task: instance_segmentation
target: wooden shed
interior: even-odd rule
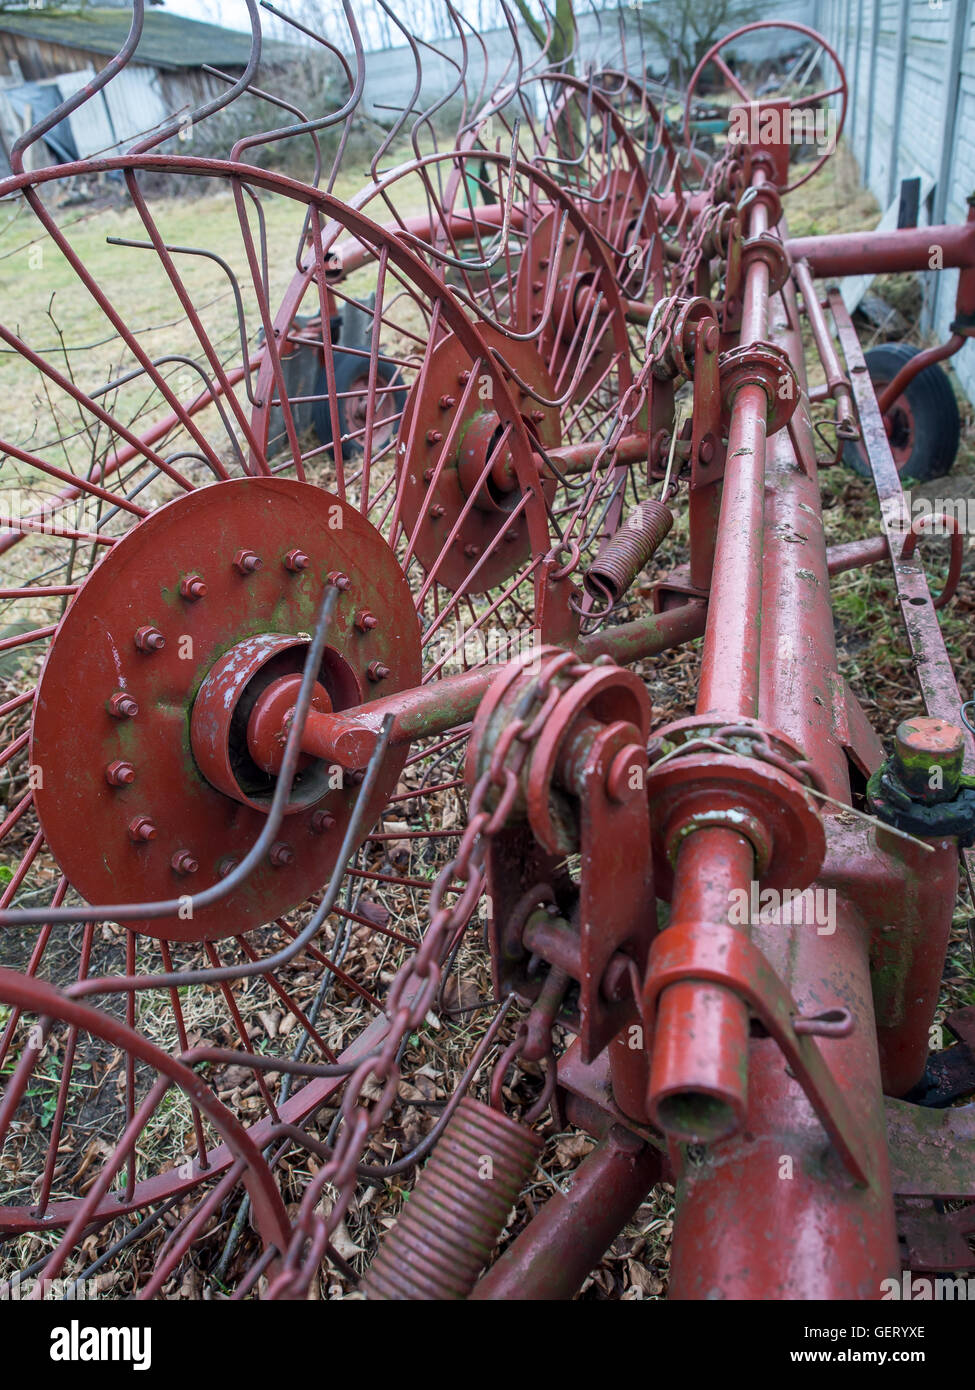
[[[84,157],[122,145],[179,111],[188,112],[226,87],[203,70],[206,64],[237,76],[248,62],[251,34],[192,19],[154,7],[146,10],[142,35],[132,61],[93,101],[55,128],[33,154],[33,165]],[[0,177],[9,170],[6,156],[11,142],[38,119],[92,79],[122,47],[130,28],[131,10],[127,5],[77,8],[25,9],[0,12]],[[265,40],[262,46],[263,60],[286,61],[290,46]]]

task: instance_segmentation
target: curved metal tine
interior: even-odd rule
[[[131,199],[175,294],[184,311],[187,321],[219,384],[257,466],[267,468],[249,416],[233,388],[219,355],[205,329],[192,297],[183,282],[172,256],[168,251],[144,196],[135,171],[130,168],[125,171],[125,182]],[[234,180],[233,189],[240,227],[245,243],[255,298],[261,311],[266,336],[265,349],[273,362],[279,362],[279,355],[274,338],[267,298],[261,285],[260,266],[254,250],[249,224],[243,214],[243,197],[239,180]]]
[[[27,150],[57,125],[76,111],[105,87],[130,61],[141,37],[144,18],[144,0],[133,0],[133,9],[129,32],[122,47],[97,75],[94,79],[65,100],[22,135],[10,148],[9,162],[12,173],[16,175],[24,172],[23,158]]]
[[[197,372],[202,379],[205,388],[212,398],[212,402],[218,411],[229,441],[240,463],[244,465],[244,457],[238,441],[224,410],[220,392],[216,390],[213,383],[200,363],[183,354],[168,354],[153,360],[153,366],[158,367],[171,363],[179,363]],[[138,367],[91,392],[93,398],[104,395],[143,375],[143,369]],[[145,243],[122,243],[121,244],[144,246]],[[106,494],[114,501],[118,500],[111,494]],[[227,478],[225,470],[221,477]],[[173,248],[181,251],[187,248]]]
[[[427,49],[457,69],[458,77],[453,87],[419,115],[412,126],[410,138],[415,157],[420,159],[421,153],[419,142],[420,129],[425,125],[428,127],[435,152],[439,147],[437,134],[433,119],[437,112],[446,107],[453,98],[465,85],[466,67],[468,60],[466,39],[460,30],[462,59],[460,63],[435,45],[421,38],[418,40],[420,47]]]
[[[370,175],[374,183],[380,182],[382,178],[378,166],[383,156],[392,145],[405,126],[413,111],[422,86],[422,64],[417,41],[409,30],[400,20],[392,8],[383,0],[375,0],[378,5],[404,35],[411,50],[415,71],[415,81],[413,90],[405,106],[370,162]]]
[[[233,162],[239,162],[243,151],[280,140],[322,130],[345,121],[346,129],[340,138],[326,191],[331,192],[347,142],[351,118],[361,99],[365,77],[365,57],[360,32],[356,23],[350,0],[341,0],[356,57],[356,75],[348,99],[338,110],[316,119],[304,119],[297,125],[259,133],[240,138],[231,149],[230,158]],[[335,45],[318,33],[279,10],[268,0],[260,0],[261,7],[297,29],[331,52],[339,52]],[[278,101],[276,103],[301,114],[285,103]]]
[[[247,334],[242,292],[236,275],[226,260],[216,252],[204,248],[167,244],[166,249],[168,253],[198,256],[211,260],[221,267],[229,280],[234,298],[242,358],[246,374],[244,380],[247,385],[247,393],[252,405],[258,405],[250,390],[250,378],[251,366],[247,342]],[[153,250],[153,243],[118,237],[106,237],[107,244],[134,249]],[[162,359],[155,359],[157,364]]]
[[[261,52],[261,32],[260,19],[256,0],[244,0],[251,28],[251,44],[247,63],[241,75],[228,91],[194,108],[188,114],[169,122],[149,138],[138,141],[126,151],[132,155],[144,154],[179,132],[198,124],[226,107],[249,86],[259,67]]]
[[[515,187],[515,173],[518,162],[519,121],[516,117],[512,138],[512,146],[508,166],[507,185],[505,193],[502,222],[496,249],[482,260],[456,257],[431,245],[415,235],[408,232],[401,233],[401,238],[419,245],[427,254],[444,263],[465,272],[475,271],[480,272],[490,270],[507,250],[509,238]],[[471,215],[472,226],[476,227],[477,222],[470,193],[468,189],[468,204]],[[448,219],[444,218],[445,226]]]
[[[481,74],[480,85],[476,96],[467,102],[467,108],[474,111],[480,109],[484,102],[489,80],[489,63],[486,42],[478,32],[473,23],[464,16],[458,13],[459,21],[470,31],[471,35],[480,47],[481,53]],[[462,121],[458,129],[456,140],[460,142],[461,134],[467,127],[466,121]],[[510,68],[512,60],[509,58],[506,71]]]
[[[481,319],[501,331],[505,337],[514,341],[529,342],[539,339],[549,321],[558,281],[555,276],[550,276],[538,326],[525,333],[518,333],[508,325],[500,323],[485,312],[484,308],[458,287],[453,288],[455,297],[465,304]],[[559,264],[563,249],[568,213],[564,208],[561,214],[557,232],[553,239],[553,247],[550,257],[552,264]]]
[[[265,294],[270,294],[267,260],[267,244],[263,210],[260,201],[248,186],[247,191],[257,212],[261,228],[263,283]],[[304,122],[307,118],[300,108],[265,90],[251,86],[248,90],[249,95],[265,101],[298,116]],[[312,131],[311,137],[315,155],[314,173],[311,182],[314,187],[319,187],[322,169],[322,154],[317,132]],[[296,269],[302,271],[302,256],[306,242],[308,215],[307,210],[298,242],[295,258]],[[233,77],[205,63],[202,71],[229,84],[233,83]],[[250,400],[254,403],[253,397],[249,395]]]

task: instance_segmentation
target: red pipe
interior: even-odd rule
[[[959,225],[944,225],[886,231],[859,232],[787,239],[785,245],[793,261],[806,260],[816,278],[827,279],[859,274],[930,270],[933,248],[940,248],[942,268],[975,268],[975,222],[967,221]]]
[[[661,1174],[661,1154],[621,1127],[615,1126],[572,1174],[565,1190],[556,1192],[474,1288],[471,1300],[566,1301],[576,1292]]]
[[[764,533],[763,520],[767,400],[763,387],[749,383],[739,389],[733,401],[721,505],[697,706],[698,713],[718,711],[730,717],[757,714]],[[757,257],[749,262],[744,287],[741,344],[764,341],[767,329],[769,267]],[[749,237],[759,236],[768,229],[768,213],[763,200],[751,206]],[[758,187],[767,182],[761,170],[756,177]]]
[[[794,994],[800,1010],[814,1014],[836,1001],[851,1011],[854,1025],[849,1037],[817,1039],[823,1057],[853,1109],[861,1133],[871,1136],[874,1170],[868,1187],[850,1183],[800,1085],[788,1073],[774,1039],[752,1040],[748,1056],[749,1090],[746,1122],[737,1135],[712,1149],[704,1163],[686,1166],[680,1180],[672,1252],[670,1297],[676,1299],[798,1300],[803,1299],[879,1299],[881,1280],[899,1273],[898,1246],[889,1171],[870,978],[868,934],[853,908],[837,899],[837,929],[831,936],[770,922],[753,931],[753,938]]]

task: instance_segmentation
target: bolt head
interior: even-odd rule
[[[221,879],[225,878],[236,868],[238,860],[231,856],[224,856],[218,863],[216,867],[217,876]]]
[[[197,872],[199,865],[197,860],[186,850],[179,850],[171,857],[171,866],[174,872],[181,876],[187,876]]]
[[[719,343],[719,332],[717,324],[711,322],[705,330],[702,336],[702,343],[705,350],[709,352],[713,352],[717,350]]]
[[[293,863],[294,859],[294,852],[291,846],[284,842],[276,842],[271,848],[269,856],[272,866],[277,868],[286,867]]]
[[[338,571],[331,571],[328,575],[329,583],[343,592],[348,591],[351,582],[349,578],[345,573]]]
[[[154,839],[156,835],[156,828],[153,822],[146,816],[138,816],[128,823],[128,831],[130,838],[137,843],[144,843]]]
[[[609,798],[616,803],[624,803],[638,788],[631,787],[631,775],[634,769],[639,769],[645,774],[647,760],[645,750],[637,744],[628,744],[613,758],[607,778],[606,791]]]
[[[471,373],[467,369],[458,374],[458,380],[461,385],[465,385],[470,378]]]
[[[372,661],[367,668],[367,674],[370,681],[377,682],[382,680],[389,676],[390,670],[385,664],[379,661]]]
[[[248,575],[261,569],[263,565],[261,557],[251,550],[241,549],[236,552],[233,563],[235,567],[241,575]]]
[[[954,799],[958,796],[965,752],[964,734],[959,727],[937,717],[920,716],[903,722],[897,728],[894,747],[894,771],[898,779],[913,798],[926,803],[935,803]]]
[[[326,810],[315,810],[312,816],[311,823],[312,830],[316,833],[324,833],[333,828],[336,822],[336,817]]]
[[[464,548],[464,554],[469,558],[473,559],[479,556],[481,552],[481,548],[477,545],[472,543],[467,543]]]
[[[535,423],[541,423],[545,418],[545,412],[540,409],[534,409],[531,413],[530,419]]]
[[[159,630],[150,625],[139,627],[134,635],[134,641],[137,648],[144,652],[149,653],[161,650],[165,645],[165,638]]]
[[[375,629],[378,625],[378,620],[370,611],[363,611],[356,616],[355,625],[360,631],[367,632]]]
[[[713,460],[715,453],[714,442],[709,437],[705,437],[700,446],[699,453],[700,460],[704,463],[709,463]]]
[[[449,394],[445,394],[440,397],[439,402],[440,408],[446,410],[451,408],[455,403],[455,397]]]
[[[107,765],[105,772],[107,782],[113,786],[125,786],[131,784],[135,778],[135,769],[131,763],[123,760],[116,760]]]
[[[426,434],[426,441],[428,445],[434,445],[438,443],[443,439],[443,435],[441,431],[434,429],[429,429]]]
[[[307,569],[310,562],[308,556],[298,548],[287,553],[283,558],[284,567],[292,572],[301,572]]]
[[[136,717],[139,710],[138,702],[126,692],[118,691],[111,696],[107,703],[108,712],[114,717],[119,719]]]
[[[431,519],[438,519],[444,515],[445,509],[443,505],[438,503],[431,507],[429,515],[430,515]]]
[[[179,585],[179,594],[188,601],[195,602],[205,597],[208,591],[208,587],[200,575],[193,573],[183,577]]]

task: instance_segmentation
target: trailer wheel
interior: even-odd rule
[[[921,371],[894,402],[884,417],[893,457],[901,478],[921,482],[948,474],[953,466],[960,442],[960,416],[953,388],[946,372],[936,362]],[[920,349],[903,343],[886,343],[871,348],[864,354],[871,380],[878,393]],[[863,477],[871,475],[863,445],[851,440],[844,448],[843,462]]]
[[[376,359],[376,391],[370,391],[368,351],[337,347],[333,351],[338,418],[344,458],[361,456],[369,402],[374,396],[373,447],[377,450],[384,448],[398,429],[407,394],[395,363],[381,356]],[[332,443],[332,417],[326,369],[323,363],[319,376],[315,394],[320,397],[312,406],[312,420],[317,438],[326,446]]]

